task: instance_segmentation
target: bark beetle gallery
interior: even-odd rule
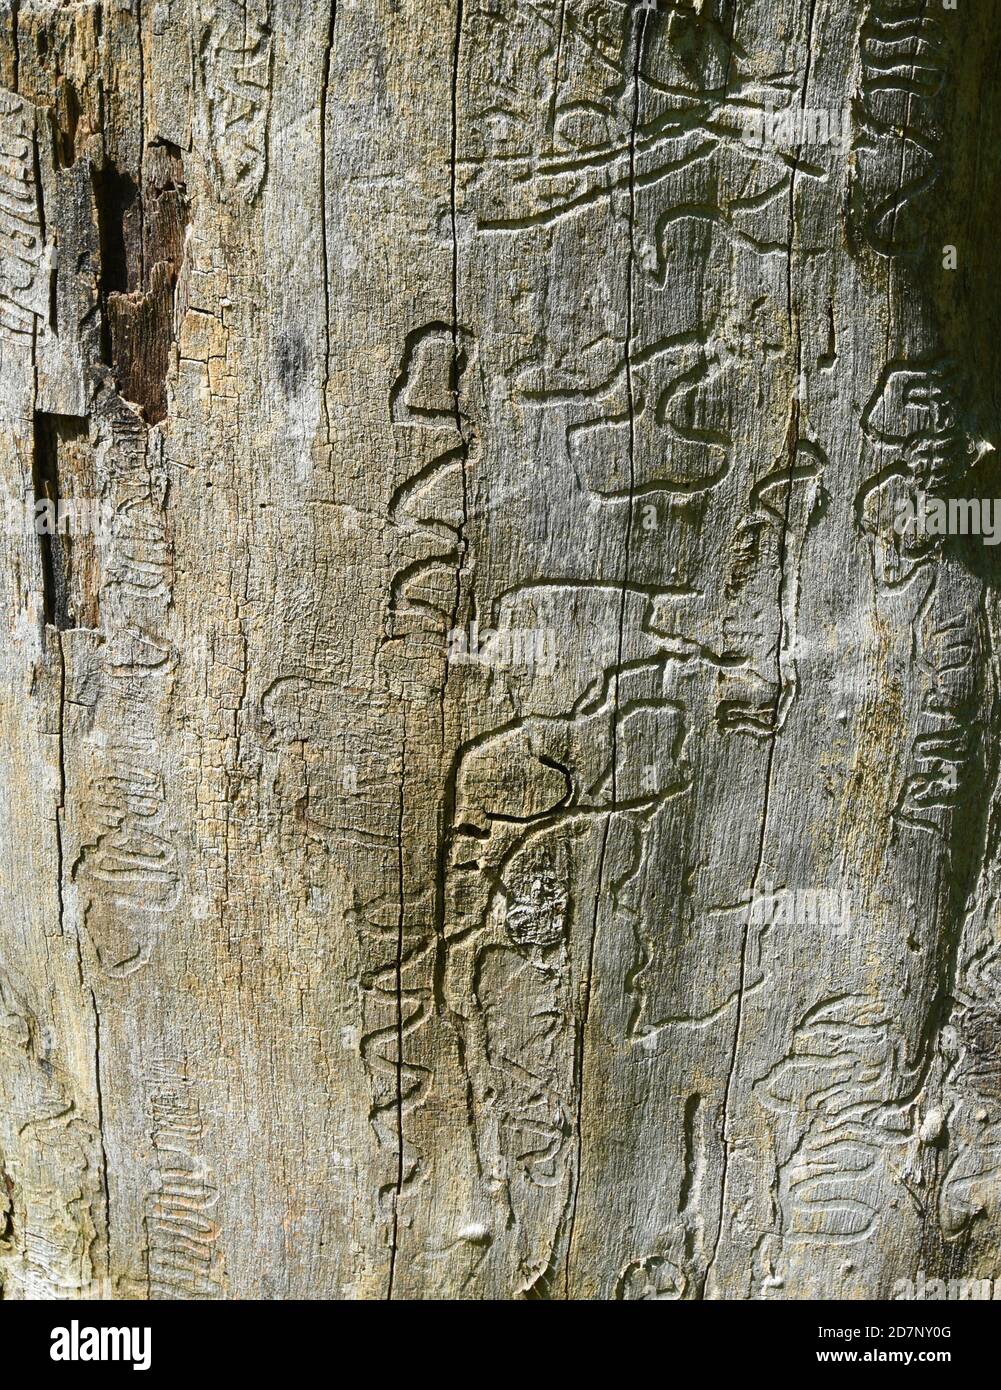
[[[997,549],[961,519],[1001,499],[997,241],[1001,0],[370,0],[0,0],[0,1297],[780,1299],[891,1297],[894,1288],[1001,1278],[1001,608]],[[957,524],[923,526],[930,502]]]

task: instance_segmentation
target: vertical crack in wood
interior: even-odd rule
[[[627,189],[628,197],[628,229],[625,298],[624,364],[628,425],[628,498],[626,510],[623,569],[620,593],[610,722],[611,806],[604,820],[597,865],[596,882],[581,1012],[575,1049],[575,1068],[577,1088],[575,1131],[577,1158],[570,1205],[564,1285],[566,1296],[570,1297],[574,1243],[583,1164],[583,1115],[585,1100],[585,1072],[595,952],[597,943],[604,870],[612,818],[617,801],[619,685],[623,655],[626,601],[630,583],[630,560],[635,494],[636,399],[633,377],[633,305],[635,262],[636,178],[636,151],[638,134],[643,46],[649,10],[644,6],[637,12],[635,50],[632,72],[632,104],[630,124]]]
[[[319,203],[324,335],[323,378],[320,387],[320,404],[323,417],[325,444],[328,454],[332,446],[331,427],[328,396],[330,381],[331,355],[331,322],[327,169],[327,127],[330,78],[337,14],[337,0],[329,0],[329,15],[321,66],[319,113]]]

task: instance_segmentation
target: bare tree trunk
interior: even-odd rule
[[[889,1298],[900,1279],[991,1276],[1001,1230],[998,566],[987,536],[930,533],[901,522],[920,502],[1001,497],[990,442],[998,436],[998,5],[914,0],[366,0],[0,0],[0,869],[0,1298]]]

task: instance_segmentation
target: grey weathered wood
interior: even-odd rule
[[[989,455],[997,421],[998,4],[558,0],[385,0],[333,6],[310,0],[0,0],[0,484],[7,499],[96,499],[113,516],[106,539],[7,528],[0,546],[0,1297],[888,1298],[898,1279],[1001,1276],[997,564],[976,536],[907,547],[893,530],[894,507],[916,494],[1001,497]],[[827,889],[844,905],[838,924],[762,920],[754,905],[775,889],[784,903]],[[754,125],[769,108],[834,118],[844,142],[786,132],[756,147]],[[470,626],[501,637],[468,660]]]

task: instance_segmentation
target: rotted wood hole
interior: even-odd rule
[[[1001,368],[999,0],[91,0],[0,0],[0,1299],[891,1299],[902,1280],[1001,1278],[1001,567]]]

